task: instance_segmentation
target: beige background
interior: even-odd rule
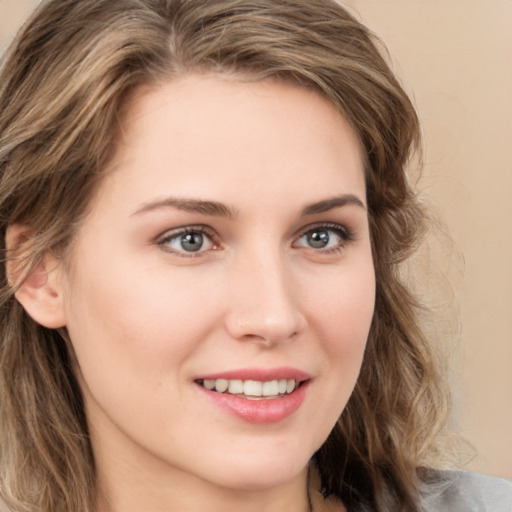
[[[444,283],[440,290],[425,285],[426,294],[442,309],[449,312],[458,311],[457,350],[450,365],[455,393],[455,422],[479,452],[466,468],[512,478],[512,85],[512,0],[346,0],[346,4],[384,40],[392,55],[395,69],[414,98],[423,124],[425,139],[425,171],[422,189],[445,220],[454,244],[432,242],[427,249],[436,256],[437,263],[428,265],[429,272],[448,277],[451,288]],[[33,0],[0,0],[0,44],[3,48],[37,1]],[[448,324],[440,323],[447,344],[453,337]],[[453,293],[451,304],[446,303],[447,290]]]

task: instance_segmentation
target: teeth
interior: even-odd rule
[[[215,380],[204,380],[203,383],[203,385],[206,389],[211,390],[215,389]]]
[[[247,395],[248,396],[262,396],[262,382],[250,380],[247,380],[243,382],[243,394]]]
[[[289,394],[293,392],[298,387],[298,382],[293,379],[285,379],[268,381],[242,380],[235,379],[231,380],[224,379],[208,380],[197,381],[206,389],[223,393],[227,392],[234,395],[244,395],[248,397],[276,397],[280,395]]]
[[[215,390],[222,393],[223,392],[227,391],[229,386],[229,381],[224,379],[218,379],[216,380],[215,381]]]
[[[244,382],[241,380],[230,380],[228,386],[228,392],[231,394],[239,394],[244,392]]]
[[[279,394],[279,388],[277,379],[272,381],[268,381],[263,383],[262,386],[262,395],[265,396],[271,396]]]

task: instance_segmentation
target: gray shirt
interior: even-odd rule
[[[504,479],[480,474],[465,472],[432,472],[434,477],[424,489],[424,500],[422,504],[424,512],[512,512],[512,482]]]

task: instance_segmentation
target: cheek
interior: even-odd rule
[[[351,267],[350,271],[338,273],[326,281],[323,287],[311,287],[307,308],[309,312],[309,322],[313,330],[317,332],[323,348],[321,352],[323,356],[322,366],[325,375],[329,375],[333,386],[333,401],[347,400],[357,379],[364,354],[375,305],[375,278],[372,264],[369,260],[367,263]]]
[[[329,340],[333,341],[339,339],[339,343],[333,343],[332,350],[351,350],[352,345],[358,346],[365,345],[375,306],[375,280],[373,266],[369,263],[351,267],[345,271],[341,271],[325,279],[324,286],[310,286],[310,299],[307,307],[310,312],[311,321],[319,324],[318,328],[323,328],[329,332]]]
[[[126,272],[118,266],[102,272],[103,279],[90,279],[92,273],[83,268],[81,274],[74,276],[74,285],[68,305],[68,328],[82,372],[87,381],[104,380],[115,374],[129,385],[136,382],[135,376],[156,382],[164,378],[169,379],[169,367],[178,367],[208,335],[216,321],[218,304],[214,283],[184,275],[158,272],[150,267],[138,273]]]
[[[315,384],[319,392],[315,394],[313,405],[316,417],[313,451],[317,450],[325,440],[340,417],[352,393],[360,371],[374,310],[375,296],[375,279],[371,260],[366,258],[366,262],[337,269],[320,283],[316,280],[307,284],[309,289],[308,300],[305,306],[308,312],[308,323],[316,341],[313,357],[317,358],[318,377]]]

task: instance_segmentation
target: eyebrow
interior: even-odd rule
[[[147,203],[131,215],[137,215],[164,208],[175,208],[183,211],[212,216],[222,217],[230,219],[235,219],[238,215],[238,210],[227,206],[224,204],[216,201],[169,197]],[[323,213],[348,205],[354,205],[366,209],[363,201],[353,194],[343,194],[343,195],[332,197],[306,206],[301,213],[301,217]]]
[[[175,208],[183,211],[212,216],[224,217],[226,218],[233,219],[237,217],[238,211],[223,204],[215,201],[168,197],[163,199],[150,202],[144,205],[139,210],[135,211],[133,215],[141,214],[163,208]]]
[[[302,212],[302,216],[305,216],[323,213],[348,205],[354,205],[362,208],[366,211],[366,208],[362,200],[353,194],[342,194],[342,195],[334,197],[311,204],[305,207]]]

